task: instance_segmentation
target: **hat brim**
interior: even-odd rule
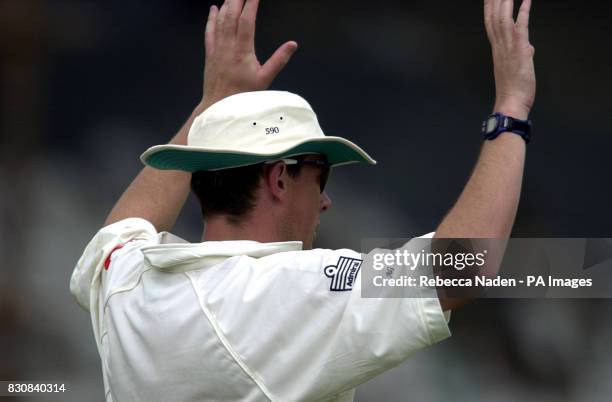
[[[376,164],[376,161],[358,146],[350,141],[340,137],[327,136],[308,140],[276,153],[268,154],[243,152],[232,150],[223,150],[200,147],[170,144],[153,146],[143,153],[140,158],[143,163],[154,168],[165,170],[178,170],[190,172],[218,170],[250,165],[272,160],[303,154],[323,154],[333,166],[356,163]]]

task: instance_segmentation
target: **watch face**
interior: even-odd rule
[[[486,133],[491,133],[493,132],[497,129],[498,125],[498,120],[496,116],[492,116],[487,120],[486,129]]]

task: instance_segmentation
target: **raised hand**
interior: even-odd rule
[[[534,65],[533,61],[535,50],[529,41],[529,23],[531,0],[523,0],[516,21],[513,16],[514,0],[484,0],[484,6],[485,26],[492,50],[494,67],[496,90],[496,99],[494,111],[504,113],[520,119],[526,119],[534,103],[536,91],[536,82]]]
[[[288,62],[297,48],[297,43],[292,41],[287,42],[280,46],[263,65],[259,63],[255,53],[255,27],[259,0],[226,0],[220,9],[215,6],[211,7],[206,25],[205,42],[205,53],[206,57],[204,73],[204,85],[203,102],[209,105],[228,96],[241,92],[261,90],[267,89],[274,79]]]

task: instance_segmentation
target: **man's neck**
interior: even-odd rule
[[[269,222],[255,222],[252,220],[248,220],[239,224],[235,224],[231,222],[224,216],[220,216],[207,220],[202,235],[202,241],[219,241],[242,240],[251,240],[264,243],[271,242],[282,241],[281,236],[273,225]]]

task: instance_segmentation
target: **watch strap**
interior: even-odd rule
[[[529,143],[531,138],[531,134],[532,122],[529,120],[521,120],[500,113],[496,113],[489,116],[489,117],[483,124],[483,130],[485,139],[492,140],[498,137],[501,133],[508,132],[514,133],[521,136],[526,141],[524,142]],[[497,126],[492,132],[486,132],[487,121],[492,118],[497,118]]]

